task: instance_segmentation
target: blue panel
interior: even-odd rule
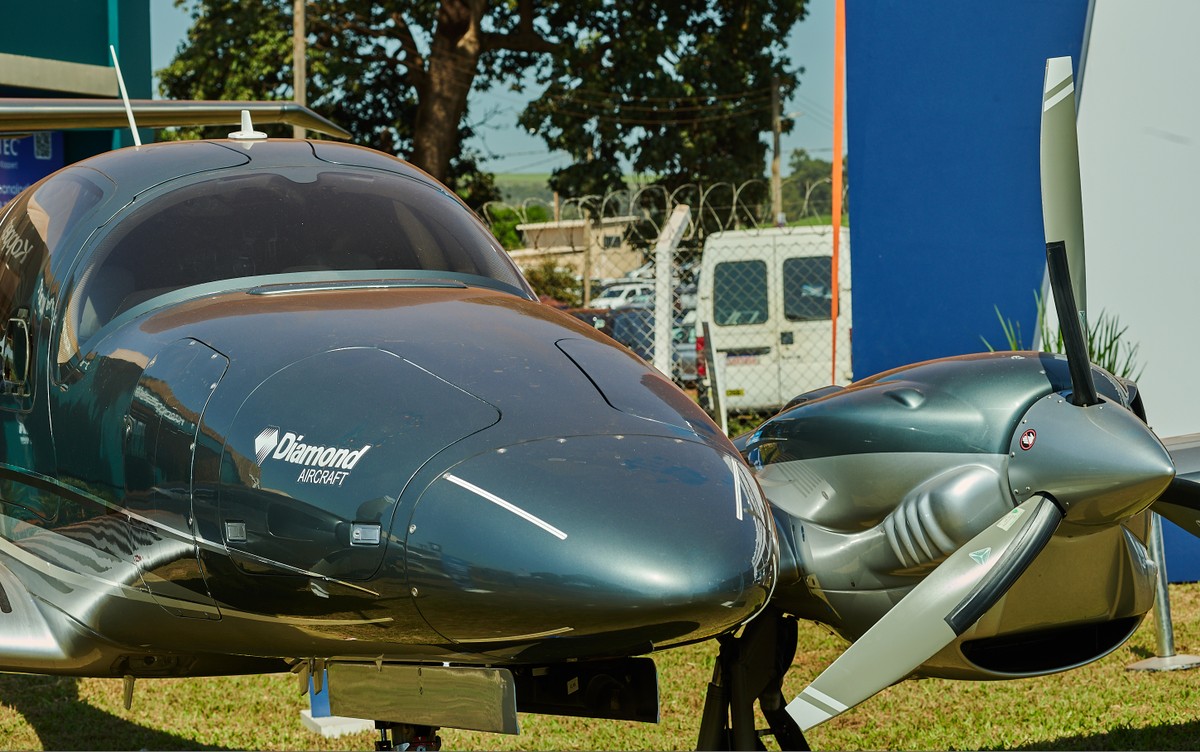
[[[910,362],[985,349],[981,336],[999,349],[1006,346],[994,306],[1020,325],[1027,346],[1037,321],[1033,292],[1040,287],[1045,265],[1038,160],[1041,96],[1045,58],[1071,54],[1077,74],[1088,0],[1047,0],[1004,3],[964,3],[959,0],[926,0],[920,3],[876,0],[847,3],[847,116],[853,236],[854,334],[851,351],[856,379]],[[1164,526],[1168,573],[1172,581],[1200,581],[1200,541],[1167,522]]]
[[[1164,518],[1162,523],[1166,565],[1169,581],[1175,583],[1200,581],[1200,542],[1196,537]]]
[[[22,190],[54,171],[64,166],[63,133],[53,132],[18,138],[0,138],[0,206],[4,205]]]
[[[1041,286],[1044,263],[1038,161],[1041,92],[1045,58],[1069,54],[1078,61],[1088,0],[1048,0],[1008,3],[964,3],[959,0],[929,0],[920,3],[875,0],[847,5],[847,115],[852,216],[854,301],[853,365],[856,379],[916,360],[984,350],[982,335],[999,349],[1006,346],[993,305],[1020,324],[1027,343],[1035,325],[1034,291]]]

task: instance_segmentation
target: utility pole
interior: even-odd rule
[[[782,206],[781,170],[780,165],[781,139],[780,84],[778,75],[772,77],[771,99],[773,142],[773,154],[771,168],[771,188],[773,223],[777,226],[783,226],[785,222]]]
[[[297,104],[306,105],[306,41],[305,0],[293,0],[293,76],[294,100]],[[297,139],[305,139],[305,129],[298,125],[293,125],[293,137]]]

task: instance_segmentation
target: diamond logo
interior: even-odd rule
[[[982,565],[986,563],[990,557],[992,549],[989,547],[972,552],[968,555],[979,564]]]
[[[279,443],[279,428],[274,426],[267,426],[255,439],[255,449],[257,461],[260,466]]]

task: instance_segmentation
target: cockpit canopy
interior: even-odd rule
[[[59,354],[60,363],[70,359],[91,336],[126,310],[175,290],[227,280],[309,272],[344,278],[347,272],[368,272],[362,277],[393,279],[441,272],[526,295],[528,289],[515,267],[485,227],[455,199],[430,184],[400,174],[327,165],[227,171],[180,186],[177,180],[143,194],[108,224],[113,229],[100,237],[71,294]]]

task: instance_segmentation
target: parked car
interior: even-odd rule
[[[608,322],[611,311],[608,309],[586,308],[571,308],[564,311],[587,324],[608,334]]]
[[[605,288],[600,294],[591,300],[590,306],[594,308],[607,309],[613,309],[627,304],[634,298],[640,295],[647,295],[652,296],[654,292],[654,285],[642,282],[630,282],[628,283],[618,283]]]

